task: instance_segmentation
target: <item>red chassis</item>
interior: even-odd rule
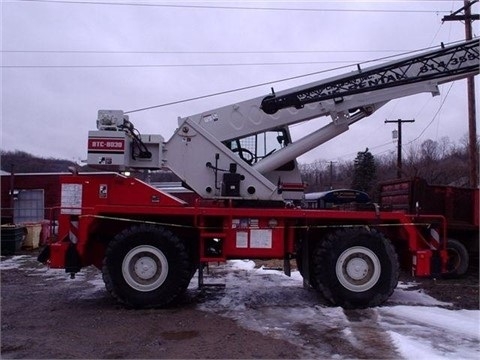
[[[103,175],[91,175],[63,176],[62,181],[63,204],[59,218],[58,241],[50,244],[50,267],[55,268],[65,268],[67,250],[74,241],[81,267],[93,265],[101,269],[106,246],[109,240],[126,227],[134,223],[149,223],[162,225],[189,238],[198,251],[198,262],[219,261],[238,258],[261,259],[282,259],[296,252],[296,243],[300,237],[318,238],[335,228],[367,226],[385,234],[403,257],[402,265],[411,267],[413,274],[417,276],[430,276],[432,272],[445,271],[446,253],[444,249],[445,219],[441,216],[413,216],[398,212],[319,210],[295,208],[289,209],[285,208],[233,207],[223,201],[197,202],[192,206],[137,179],[115,174]],[[208,241],[215,240],[222,243],[222,251],[214,254],[207,252]],[[431,269],[435,251],[440,254],[440,269]],[[433,225],[442,236],[440,241],[427,230]]]

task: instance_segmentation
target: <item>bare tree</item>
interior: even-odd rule
[[[431,184],[440,185],[468,186],[468,137],[456,144],[446,136],[437,141],[429,139],[421,143],[415,142],[404,148],[404,158],[402,170],[402,175],[406,178],[421,177]],[[355,176],[355,162],[351,161],[335,163],[332,172],[330,173],[329,161],[319,159],[312,164],[301,165],[301,170],[305,180],[310,184],[306,191],[319,191],[328,189],[332,182],[335,189],[350,187]],[[395,179],[396,175],[396,155],[392,152],[375,158],[377,179],[372,183],[371,192],[372,196],[379,182]]]

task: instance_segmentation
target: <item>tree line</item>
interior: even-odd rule
[[[354,161],[337,162],[320,160],[307,164],[300,165],[303,178],[307,185],[307,192],[324,191],[330,189],[351,188],[368,192],[372,196],[376,195],[380,183],[389,180],[397,179],[397,156],[396,152],[373,156],[368,149],[359,151]],[[435,185],[446,185],[462,187],[469,187],[468,145],[466,140],[462,140],[459,144],[454,143],[446,136],[437,141],[429,139],[418,144],[413,143],[403,149],[401,174],[402,178],[422,177],[430,184]]]

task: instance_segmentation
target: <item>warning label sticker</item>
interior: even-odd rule
[[[270,229],[252,229],[250,232],[250,248],[268,248],[268,249],[272,248],[272,230]]]
[[[61,189],[61,213],[64,214],[78,215],[81,214],[82,200],[82,193],[83,189],[82,184],[62,184]]]

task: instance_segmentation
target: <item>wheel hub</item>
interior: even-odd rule
[[[154,259],[145,256],[140,258],[135,262],[134,269],[136,275],[140,278],[145,280],[153,277],[157,271],[157,265]]]
[[[341,285],[347,289],[354,292],[362,292],[371,289],[377,282],[380,277],[381,271],[381,264],[376,254],[368,248],[360,246],[356,246],[346,250],[338,257],[335,269],[337,278]]]
[[[353,259],[347,263],[346,270],[347,275],[354,280],[360,280],[364,278],[368,273],[368,266],[367,262],[363,259],[359,258],[355,258]]]
[[[160,287],[166,279],[169,271],[168,262],[163,252],[154,246],[146,245],[140,245],[130,250],[126,255],[122,263],[122,274],[125,281],[132,288],[139,291],[146,292],[154,290]]]

